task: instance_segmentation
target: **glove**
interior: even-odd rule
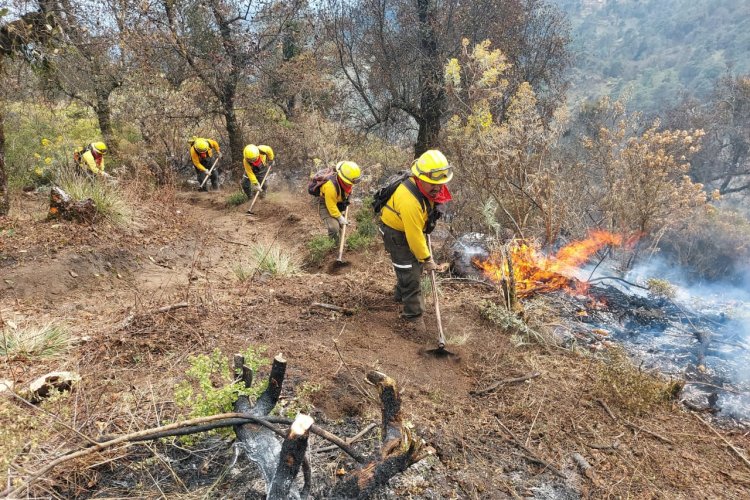
[[[443,272],[447,269],[448,265],[447,263],[442,264],[438,264],[434,261],[432,257],[431,257],[423,263],[423,267],[424,271],[429,272],[434,271],[439,272]]]
[[[253,183],[251,186],[251,192],[256,193],[261,191],[260,184],[258,183]]]
[[[341,227],[342,227],[349,224],[348,220],[342,215],[340,215],[337,219],[338,222]]]

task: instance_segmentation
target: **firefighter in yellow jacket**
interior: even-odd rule
[[[412,323],[417,331],[424,332],[425,328],[422,316],[425,307],[421,291],[421,275],[423,271],[441,270],[446,266],[436,264],[428,246],[425,233],[430,233],[442,212],[442,205],[452,199],[446,184],[452,179],[453,171],[445,157],[439,150],[428,150],[412,163],[410,176],[399,185],[381,211],[381,218],[380,228],[385,248],[390,254],[397,280],[393,298],[404,306],[400,317]]]
[[[327,229],[329,237],[338,241],[341,228],[349,223],[343,213],[349,204],[349,200],[354,184],[360,182],[361,170],[357,163],[350,161],[341,161],[336,165],[335,174],[320,186],[319,214]]]
[[[261,191],[260,197],[263,198],[268,190],[268,180],[263,181],[268,174],[275,161],[275,155],[273,150],[270,146],[249,144],[245,147],[243,153],[243,165],[245,173],[242,178],[241,187],[249,200],[255,192]]]
[[[222,156],[218,142],[212,139],[204,138],[193,138],[190,142],[191,145],[190,150],[191,159],[196,171],[197,180],[200,187],[210,170],[210,181],[213,189],[216,190],[219,186],[218,170],[216,167],[211,172],[211,168],[218,159]],[[204,191],[208,190],[207,183],[199,190]]]
[[[100,177],[109,176],[105,172],[104,156],[107,152],[107,145],[103,142],[93,142],[83,148],[80,148],[74,152],[74,160],[77,166],[87,175]]]

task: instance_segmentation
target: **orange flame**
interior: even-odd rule
[[[594,253],[607,245],[620,246],[633,240],[624,240],[623,236],[614,234],[603,230],[592,230],[586,239],[568,244],[552,255],[545,255],[537,248],[526,242],[517,242],[510,247],[510,255],[513,265],[513,276],[516,286],[516,294],[521,297],[556,290],[564,290],[577,294],[587,294],[588,284],[570,277],[580,266],[588,261]],[[473,262],[487,277],[496,282],[500,282],[509,276],[508,263],[500,254],[491,254],[487,260],[474,259]]]

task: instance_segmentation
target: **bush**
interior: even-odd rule
[[[251,397],[256,397],[264,391],[267,383],[263,383],[250,388],[245,388],[242,382],[235,382],[227,360],[219,349],[215,349],[210,355],[202,354],[188,357],[189,367],[185,373],[186,379],[175,386],[174,393],[175,404],[180,408],[189,410],[186,418],[194,418],[214,415],[231,411],[234,403],[240,395]],[[249,348],[243,355],[245,359],[245,364],[256,372],[260,366],[269,363],[259,353],[260,349]],[[224,429],[218,433],[231,434],[231,429]]]
[[[355,219],[357,223],[356,230],[347,238],[346,245],[348,250],[356,251],[370,247],[373,244],[378,231],[374,216],[372,210],[372,198],[368,197],[364,201],[357,213]]]
[[[677,381],[665,380],[655,375],[642,371],[632,363],[621,347],[611,347],[608,351],[608,358],[605,362],[598,364],[594,378],[596,382],[595,390],[597,397],[635,415],[645,414],[653,407],[673,399],[682,388],[683,384]]]
[[[63,327],[51,323],[40,327],[33,327],[19,328],[5,327],[0,338],[0,354],[10,359],[22,358],[51,357],[64,353],[71,344],[69,332]]]
[[[335,240],[325,235],[317,235],[306,244],[309,252],[308,256],[308,260],[311,264],[316,265],[320,264],[329,252],[330,253],[336,246]]]
[[[93,113],[73,103],[64,107],[50,107],[35,103],[22,102],[9,105],[5,118],[6,146],[6,166],[8,166],[9,188],[14,189],[29,185],[41,185],[49,183],[57,170],[71,163],[74,149],[99,139],[99,130]]]
[[[272,275],[290,276],[301,272],[301,263],[297,256],[275,244],[269,246],[265,246],[261,244],[256,244],[251,250],[251,259],[257,269],[261,271],[267,272]]]
[[[248,199],[243,191],[238,191],[231,194],[227,197],[226,202],[227,206],[230,207],[238,206],[244,203]]]

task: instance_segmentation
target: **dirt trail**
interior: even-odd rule
[[[171,211],[177,226],[169,232],[151,232],[148,226],[125,237],[102,237],[94,233],[85,245],[68,247],[45,256],[32,247],[35,258],[3,269],[12,278],[0,284],[3,295],[13,299],[14,307],[3,306],[3,316],[60,318],[90,334],[120,321],[130,312],[158,306],[194,295],[219,310],[226,302],[248,304],[246,332],[227,332],[224,341],[240,334],[248,344],[261,340],[270,352],[281,351],[289,355],[290,363],[307,373],[310,380],[330,380],[343,369],[334,345],[334,339],[346,363],[364,370],[376,367],[397,378],[406,387],[413,386],[425,394],[436,390],[467,393],[471,381],[460,372],[464,365],[426,358],[420,351],[434,347],[436,334],[419,339],[406,337],[396,329],[398,306],[389,299],[393,280],[390,263],[378,242],[372,251],[347,256],[352,265],[340,276],[326,273],[331,258],[318,268],[289,279],[257,275],[250,284],[238,284],[233,268],[249,265],[252,244],[276,244],[304,258],[306,241],[323,231],[311,200],[286,193],[273,193],[255,206],[256,217],[245,216],[246,205],[227,209],[224,201],[226,194],[221,193],[179,193]],[[325,302],[357,309],[352,318],[341,317],[325,310],[308,311],[312,302]],[[445,325],[463,335],[466,325],[452,319],[449,305]],[[334,402],[319,401],[333,415],[341,413]],[[38,222],[37,230],[55,231],[53,224]],[[437,327],[430,313],[426,319],[431,333]]]

